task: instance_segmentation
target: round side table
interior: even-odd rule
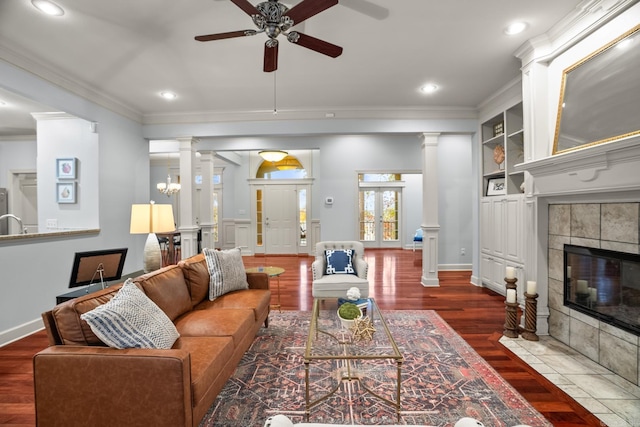
[[[254,273],[263,272],[268,274],[269,277],[277,277],[277,304],[272,305],[272,308],[276,308],[281,312],[280,293],[280,276],[285,272],[284,268],[273,266],[263,266],[265,267],[259,266],[261,267],[255,267],[247,268],[245,272]]]

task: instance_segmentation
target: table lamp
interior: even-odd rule
[[[170,232],[175,230],[175,226],[173,214],[172,205],[168,204],[155,204],[152,200],[149,204],[136,204],[132,205],[130,231],[131,234],[148,234],[144,249],[143,264],[145,273],[160,269],[162,262],[160,246],[157,237],[155,233]]]

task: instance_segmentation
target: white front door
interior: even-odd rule
[[[295,185],[265,185],[264,210],[265,244],[265,254],[297,254],[297,241],[299,237],[298,208],[297,194]]]

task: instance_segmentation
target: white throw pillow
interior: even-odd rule
[[[228,250],[216,250],[204,248],[203,250],[210,275],[209,298],[212,302],[216,298],[229,292],[236,290],[248,289],[249,285],[246,279],[246,273],[243,262],[240,248],[236,248]]]
[[[110,347],[119,348],[145,348],[170,349],[179,336],[176,327],[165,313],[135,285],[131,279],[127,279],[123,286],[110,301],[88,312],[81,315],[81,319],[87,322],[98,338]]]

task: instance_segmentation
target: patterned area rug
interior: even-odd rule
[[[365,392],[356,381],[339,381],[338,367],[328,368],[327,375],[340,387],[335,394],[311,409],[310,421],[334,424],[356,424],[369,425],[402,424],[451,426],[462,417],[476,418],[488,426],[515,426],[523,423],[532,426],[552,426],[530,404],[507,383],[434,311],[384,311],[385,319],[403,355],[401,397],[402,408],[400,422],[397,418],[395,408]],[[303,422],[305,409],[305,373],[303,359],[311,312],[293,312],[271,313],[269,329],[263,328],[236,370],[201,423],[201,427],[220,426],[262,426],[267,417],[277,414],[287,415],[295,422]],[[396,376],[395,364],[387,362],[387,366],[374,366],[371,385],[378,393],[392,397]],[[320,389],[325,387],[320,380]]]

